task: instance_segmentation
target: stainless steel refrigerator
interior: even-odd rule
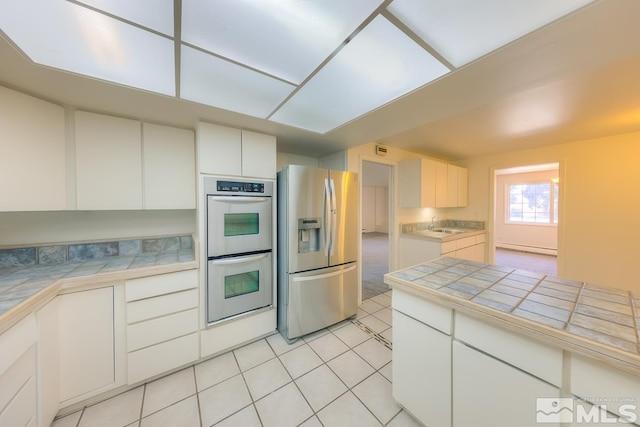
[[[278,174],[278,329],[289,342],[299,337],[336,323],[356,314],[357,310],[358,274],[357,270],[359,206],[359,186],[357,173],[293,165],[289,165]]]

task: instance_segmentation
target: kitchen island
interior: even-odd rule
[[[537,425],[538,421],[557,425],[561,422],[608,422],[619,419],[637,423],[640,394],[640,356],[638,345],[640,294],[524,271],[454,258],[445,257],[387,274],[384,281],[393,288],[393,395],[397,401],[425,425],[450,426]]]

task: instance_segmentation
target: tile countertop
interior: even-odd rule
[[[401,237],[407,237],[411,238],[441,242],[445,242],[464,238],[486,233],[484,226],[484,222],[478,221],[447,220],[432,222],[422,222],[402,224],[400,227]],[[443,229],[454,232],[445,232],[433,231],[432,229]]]
[[[194,252],[197,245],[193,244],[190,248],[105,257],[96,259],[74,260],[51,265],[26,265],[0,268],[0,333],[4,332],[24,317],[43,305],[62,291],[75,288],[87,287],[148,276],[198,268],[197,256]]]
[[[520,333],[536,338],[565,349],[594,357],[608,364],[640,376],[640,293],[573,281],[516,269],[445,257],[384,275],[386,284],[396,288]]]

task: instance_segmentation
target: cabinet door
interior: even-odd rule
[[[39,413],[39,425],[44,426],[50,426],[59,409],[60,395],[59,397],[60,386],[59,363],[60,365],[59,333],[59,306],[58,308],[59,299],[55,298],[42,308],[36,312],[36,319],[38,330],[38,349],[37,360],[39,372],[39,385],[38,389],[39,403],[38,407]]]
[[[195,209],[196,204],[195,197],[196,178],[194,136],[193,131],[145,123],[143,127],[143,141],[144,205],[145,209]]]
[[[392,391],[394,399],[423,424],[429,426],[451,426],[451,337],[394,310],[393,315],[393,376]]]
[[[461,207],[466,207],[468,198],[468,169],[461,167],[457,167],[457,202],[456,206]]]
[[[75,115],[77,210],[119,210],[142,209],[142,170],[141,147],[141,124],[137,121],[79,111]]]
[[[241,133],[242,137],[242,176],[251,177],[269,178],[276,179],[276,138],[272,136],[243,130]]]
[[[447,184],[446,207],[454,207],[458,206],[458,171],[460,168],[454,165],[447,165]]]
[[[473,260],[479,262],[485,262],[485,243],[483,242],[478,244],[474,246],[474,256]]]
[[[454,340],[453,345],[453,422],[456,427],[471,426],[475,427],[522,426],[538,426],[536,408],[537,398],[559,398],[559,389],[541,380]],[[560,424],[544,424],[550,426]]]
[[[60,399],[63,403],[67,400],[81,396],[108,386],[115,382],[114,335],[114,294],[113,287],[102,288],[62,295],[58,297],[59,301],[60,373]]]
[[[449,202],[448,197],[448,164],[439,162],[434,162],[435,166],[435,207],[447,207]]]
[[[199,171],[202,173],[236,176],[242,176],[242,141],[241,130],[233,128],[200,122],[197,127],[197,143]]]
[[[474,246],[470,246],[457,250],[456,249],[455,256],[456,258],[474,261],[476,256],[475,244]]]
[[[0,182],[4,183],[0,188],[0,211],[64,210],[66,206],[66,152],[64,111],[62,107],[16,92],[0,86],[0,154]]]

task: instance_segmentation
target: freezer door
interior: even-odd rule
[[[326,249],[328,237],[326,223],[327,198],[325,194],[326,183],[328,182],[328,169],[292,165],[287,168],[284,176],[286,188],[285,197],[280,197],[279,202],[286,208],[286,219],[280,226],[287,227],[288,265],[288,272],[296,272],[322,268],[328,266],[328,259]]]
[[[342,266],[324,269],[317,271],[289,275],[288,288],[288,301],[286,325],[279,325],[281,332],[290,340],[321,329],[341,321],[357,313],[357,263]]]
[[[331,170],[330,173],[333,194],[332,201],[334,204],[334,211],[331,223],[332,247],[330,251],[329,265],[338,265],[357,260],[359,231],[358,227],[359,217],[359,191],[358,174],[356,173]]]

